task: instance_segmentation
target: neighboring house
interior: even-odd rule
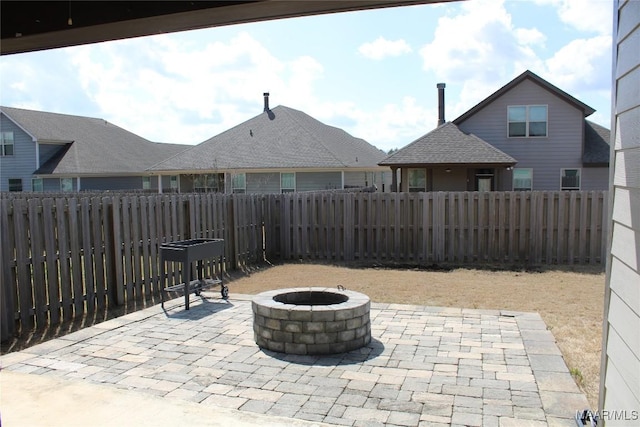
[[[391,167],[395,177],[400,169],[400,191],[575,190],[608,190],[609,162],[609,130],[584,119],[595,110],[529,71],[526,71],[450,123],[442,124],[433,131],[387,157],[378,164]],[[444,109],[441,104],[439,123],[444,123]],[[439,84],[438,91],[444,91],[444,85]]]
[[[158,179],[151,179],[145,169],[187,148],[185,145],[153,143],[102,119],[60,114],[5,107],[0,107],[0,191],[60,191],[105,190],[157,190]],[[166,176],[163,185],[167,188],[177,185],[177,177]]]
[[[150,168],[149,172],[159,176],[180,175],[180,192],[199,191],[214,191],[230,193],[273,193],[352,188],[366,188],[370,190],[389,191],[390,170],[377,164],[385,157],[385,153],[361,139],[353,137],[343,130],[324,124],[300,111],[281,105],[270,110],[268,94],[264,94],[264,111],[259,115]]]

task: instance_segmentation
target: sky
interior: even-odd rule
[[[0,105],[91,117],[99,117],[155,142],[198,144],[263,112],[263,92],[270,92],[270,106],[283,105],[306,113],[326,124],[338,127],[386,151],[406,145],[437,127],[437,83],[446,83],[445,119],[451,121],[528,69],[596,110],[588,119],[610,129],[613,1],[609,0],[473,0],[430,5],[410,6],[296,18],[189,31],[0,57]]]

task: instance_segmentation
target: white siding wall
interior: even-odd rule
[[[529,80],[526,80],[463,122],[459,124],[460,129],[478,136],[516,159],[518,168],[534,168],[534,190],[560,190],[560,169],[565,168],[582,168],[584,120],[582,111]],[[548,105],[548,138],[507,138],[507,107],[515,105]]]
[[[624,419],[603,419],[606,425],[637,425],[640,421],[634,420],[632,411],[640,411],[640,1],[621,0],[614,3],[614,85],[612,94],[614,99],[614,126],[612,134],[612,187],[610,251],[607,262],[607,282],[605,296],[605,318],[603,330],[603,351],[599,409],[609,411],[627,411]]]

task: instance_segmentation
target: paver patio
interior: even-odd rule
[[[538,314],[371,303],[372,343],[351,353],[327,356],[297,356],[263,351],[254,343],[250,295],[232,294],[227,303],[211,292],[205,299],[193,298],[190,311],[184,311],[179,298],[165,305],[166,312],[157,306],[123,316],[0,358],[2,369],[24,373],[71,378],[173,399],[261,414],[349,426],[416,426],[421,425],[520,426],[575,426],[574,413],[588,407],[588,402],[571,377],[553,337]]]

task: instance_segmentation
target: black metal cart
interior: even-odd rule
[[[161,277],[165,278],[165,262],[177,262],[182,263],[182,275],[184,283],[175,284],[163,288],[161,295],[162,307],[164,307],[165,292],[178,291],[184,292],[185,304],[185,309],[189,311],[189,296],[192,291],[199,296],[203,289],[220,284],[221,288],[221,295],[223,299],[228,299],[228,287],[224,284],[223,279],[222,268],[224,256],[224,239],[211,239],[203,238],[201,239],[195,239],[165,243],[160,246],[161,266]],[[219,278],[203,279],[203,260],[209,260],[216,259],[220,262],[220,271]],[[192,281],[192,263],[197,261],[197,279]]]

